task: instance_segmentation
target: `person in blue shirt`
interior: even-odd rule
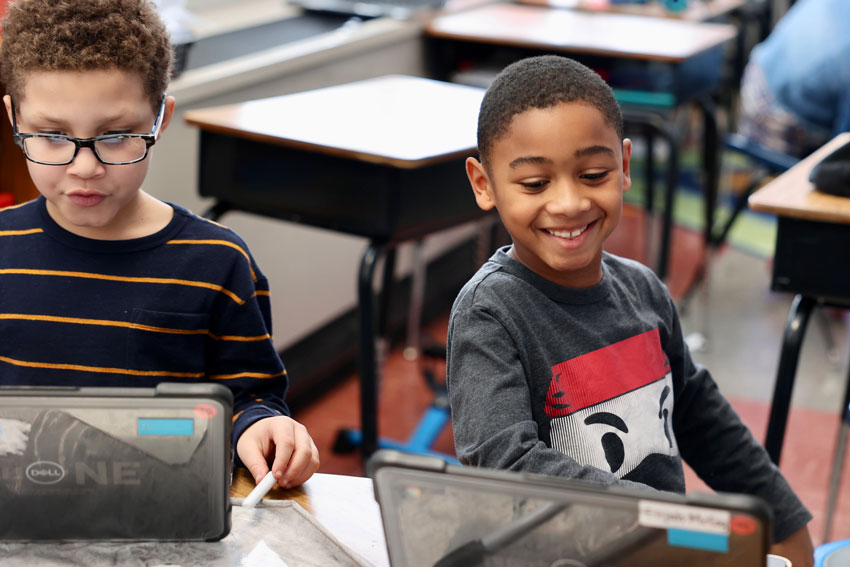
[[[739,132],[747,138],[766,147],[797,157],[804,157],[838,133],[850,130],[850,34],[847,29],[850,18],[850,3],[846,0],[798,0],[779,21],[767,38],[753,49],[742,79],[739,124]]]

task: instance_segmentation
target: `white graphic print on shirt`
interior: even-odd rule
[[[653,454],[677,457],[679,453],[672,427],[673,393],[669,363],[661,347],[658,330],[655,329],[555,365],[545,405],[546,415],[551,418],[551,446],[583,464],[611,472],[621,478],[639,466],[646,457]]]

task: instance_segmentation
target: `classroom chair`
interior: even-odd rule
[[[815,561],[815,567],[845,567],[850,564],[850,539],[846,539],[824,544],[816,548],[814,557]]]

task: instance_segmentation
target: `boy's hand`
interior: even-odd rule
[[[289,417],[277,416],[262,419],[254,423],[243,432],[237,443],[237,454],[257,483],[269,472],[268,459],[274,457],[271,469],[279,485],[286,488],[291,488],[306,482],[319,467],[319,453],[312,439],[304,426]]]
[[[793,567],[813,567],[814,563],[814,550],[812,541],[807,527],[803,527],[782,541],[774,544],[770,549],[770,553],[784,557],[790,560]]]

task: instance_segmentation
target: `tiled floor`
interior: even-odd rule
[[[706,337],[705,348],[694,353],[695,360],[708,366],[718,384],[758,439],[763,439],[782,335],[791,297],[770,292],[770,261],[726,248],[713,262],[708,287],[690,303],[682,318],[686,334],[697,332]],[[842,313],[828,312],[822,321],[829,329],[836,347],[830,351],[824,330],[813,320],[804,343],[780,469],[816,517],[810,526],[816,544],[821,543],[828,482],[838,424],[838,410],[845,386],[848,318]],[[335,454],[332,448],[338,428],[359,426],[359,391],[356,376],[351,376],[295,415],[311,432],[322,454],[321,472],[358,475],[364,474],[359,453]],[[431,401],[431,394],[421,376],[417,362],[406,361],[397,347],[388,358],[381,386],[379,421],[381,434],[400,440],[406,439]],[[700,236],[679,228],[674,234],[671,279],[668,284],[674,297],[680,297],[693,273],[701,248]],[[608,244],[613,252],[643,259],[643,217],[639,211],[627,207],[624,220]],[[850,538],[850,477],[841,490],[831,539]],[[427,325],[428,335],[435,341],[445,341],[447,315]],[[453,452],[450,425],[433,447],[438,451]],[[688,478],[689,490],[703,489],[704,485],[691,473]]]

